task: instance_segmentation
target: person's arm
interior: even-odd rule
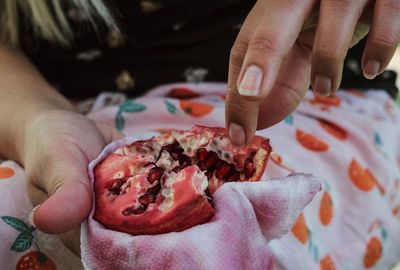
[[[121,136],[116,130],[109,126],[90,120],[84,116],[75,112],[73,107],[66,99],[50,86],[29,61],[21,53],[0,46],[0,157],[18,161],[24,167],[27,181],[27,192],[34,206],[39,205],[33,213],[31,222],[40,230],[47,233],[60,234],[63,241],[74,253],[79,254],[79,228],[81,223],[90,212],[92,191],[87,173],[88,162],[96,158],[105,145]]]
[[[46,110],[53,109],[73,110],[73,106],[61,95],[50,86],[30,62],[19,51],[5,47],[0,45],[0,156],[4,158],[15,160],[24,165],[24,158],[22,154],[24,150],[24,136],[28,122],[33,120],[33,117]]]

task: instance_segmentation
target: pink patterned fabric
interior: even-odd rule
[[[129,257],[129,267],[133,269],[153,269],[158,263],[171,259],[160,268],[176,265],[191,269],[224,269],[221,265],[216,266],[221,257],[226,258],[225,269],[257,269],[261,265],[270,265],[273,261],[275,269],[389,269],[400,259],[400,110],[384,91],[368,91],[363,93],[353,90],[340,92],[334,98],[317,98],[310,92],[297,110],[283,121],[271,128],[258,132],[263,136],[270,138],[274,151],[268,164],[265,179],[278,178],[278,180],[239,185],[227,184],[215,194],[217,214],[211,222],[178,234],[134,237],[124,234],[104,230],[90,218],[82,227],[82,239],[83,261],[88,269],[103,269],[109,262],[121,263]],[[133,100],[105,93],[98,97],[88,117],[117,127],[128,136],[143,137],[160,134],[165,129],[189,129],[195,124],[211,126],[224,126],[224,84],[200,83],[167,85],[151,90],[146,96]],[[0,164],[0,244],[0,269],[15,269],[17,264],[23,257],[36,250],[34,243],[38,243],[41,251],[55,263],[57,269],[77,269],[70,254],[58,241],[37,231],[30,232],[27,215],[32,207],[25,191],[25,177],[23,169],[11,160]],[[300,175],[284,178],[291,173],[311,173],[320,179],[322,189],[303,210],[297,219],[293,228],[289,230],[294,218],[318,189],[315,179]],[[18,229],[26,230],[23,238],[29,242],[31,232],[34,242],[23,251],[16,251],[11,248],[21,233]],[[19,227],[12,222],[13,218],[21,220],[26,226]],[[155,257],[156,249],[172,257]],[[115,254],[124,254],[121,260],[115,258]],[[219,234],[202,236],[207,231]],[[231,239],[231,244],[226,246],[225,239]],[[272,239],[289,231],[279,239]],[[238,254],[250,254],[243,258]],[[260,194],[266,194],[260,198],[255,199]],[[259,215],[265,210],[266,216]],[[221,256],[213,256],[218,251]],[[225,245],[226,250],[218,249]],[[282,192],[291,190],[287,195]]]

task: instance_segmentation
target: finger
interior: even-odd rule
[[[343,63],[352,39],[355,27],[367,2],[366,0],[348,1],[344,0],[321,0],[319,18],[315,40],[313,47],[311,79],[313,90],[318,94],[324,96],[332,95],[340,85]]]
[[[377,0],[375,5],[372,24],[364,51],[362,60],[362,64],[364,75],[367,79],[372,79],[384,71],[392,58],[400,41],[400,0]]]
[[[239,125],[235,123],[235,119],[237,119],[237,115],[239,112],[246,113],[253,115],[258,111],[257,104],[242,97],[238,93],[236,85],[246,52],[249,40],[253,32],[256,27],[263,12],[263,1],[258,1],[249,13],[243,25],[231,50],[229,64],[228,84],[227,85],[228,90],[226,98],[226,108],[225,106],[226,114],[226,125],[229,131],[228,134],[234,144],[239,145],[243,145],[247,138],[251,138],[251,134],[254,134],[257,121],[257,118],[250,119],[248,125],[254,128],[254,130],[250,130],[246,127],[247,135],[242,127],[243,123]]]
[[[237,86],[240,94],[247,97],[252,100],[256,100],[261,101],[267,96],[275,81],[282,62],[294,44],[298,37],[305,19],[310,12],[312,1],[298,1],[284,0],[282,1],[267,1],[262,17],[250,40]]]
[[[42,180],[34,180],[35,184],[47,192],[51,196],[37,208],[33,214],[33,223],[37,228],[46,233],[57,234],[69,231],[78,226],[88,215],[90,211],[92,203],[92,190],[89,181],[87,171],[88,160],[77,150],[73,149],[69,149],[69,153],[64,153],[63,157],[49,159],[46,163],[46,168],[40,168],[44,172],[41,176]],[[45,182],[44,179],[51,180]]]
[[[271,126],[279,122],[296,109],[302,100],[309,86],[309,81],[311,69],[311,61],[312,47],[298,41],[283,62],[275,84],[270,93],[260,104],[259,109],[258,124],[257,129],[263,129]],[[302,33],[306,36],[312,36],[307,33]],[[306,32],[314,32],[314,30],[310,30]],[[309,37],[305,37],[306,40]]]
[[[247,42],[248,46],[241,70],[236,82],[236,87],[230,85],[226,111],[227,117],[227,125],[229,128],[229,135],[233,141],[235,131],[242,130],[242,142],[237,144],[242,144],[249,141],[254,135],[257,125],[258,103],[266,97],[271,89],[274,83],[282,61],[286,54],[287,54],[297,38],[306,17],[310,11],[314,1],[294,1],[287,0],[283,1],[266,1],[261,18],[254,32]],[[232,80],[236,79],[236,77],[229,79]],[[292,20],[287,20],[288,16]]]

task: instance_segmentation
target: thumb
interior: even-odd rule
[[[73,229],[80,225],[90,212],[92,203],[92,191],[87,174],[87,167],[88,161],[83,158],[73,159],[67,157],[48,164],[50,171],[47,175],[43,175],[45,178],[40,182],[44,184],[36,183],[40,188],[47,191],[49,196],[45,201],[35,208],[31,214],[31,221],[33,225],[43,232],[53,234],[59,234]]]

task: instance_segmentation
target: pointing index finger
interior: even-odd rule
[[[273,87],[281,66],[283,59],[290,50],[295,42],[300,32],[306,17],[308,16],[314,4],[314,0],[305,1],[283,0],[281,1],[264,1],[264,5],[255,6],[255,8],[262,9],[262,13],[257,13],[260,17],[256,26],[244,24],[241,33],[246,31],[247,35],[239,35],[236,44],[247,45],[247,49],[241,49],[243,62],[239,68],[237,62],[232,64],[232,54],[230,63],[228,83],[228,90],[226,108],[226,123],[229,130],[229,135],[234,143],[240,145],[247,143],[254,136],[258,121],[258,105],[269,93]],[[234,123],[233,127],[230,126]]]

